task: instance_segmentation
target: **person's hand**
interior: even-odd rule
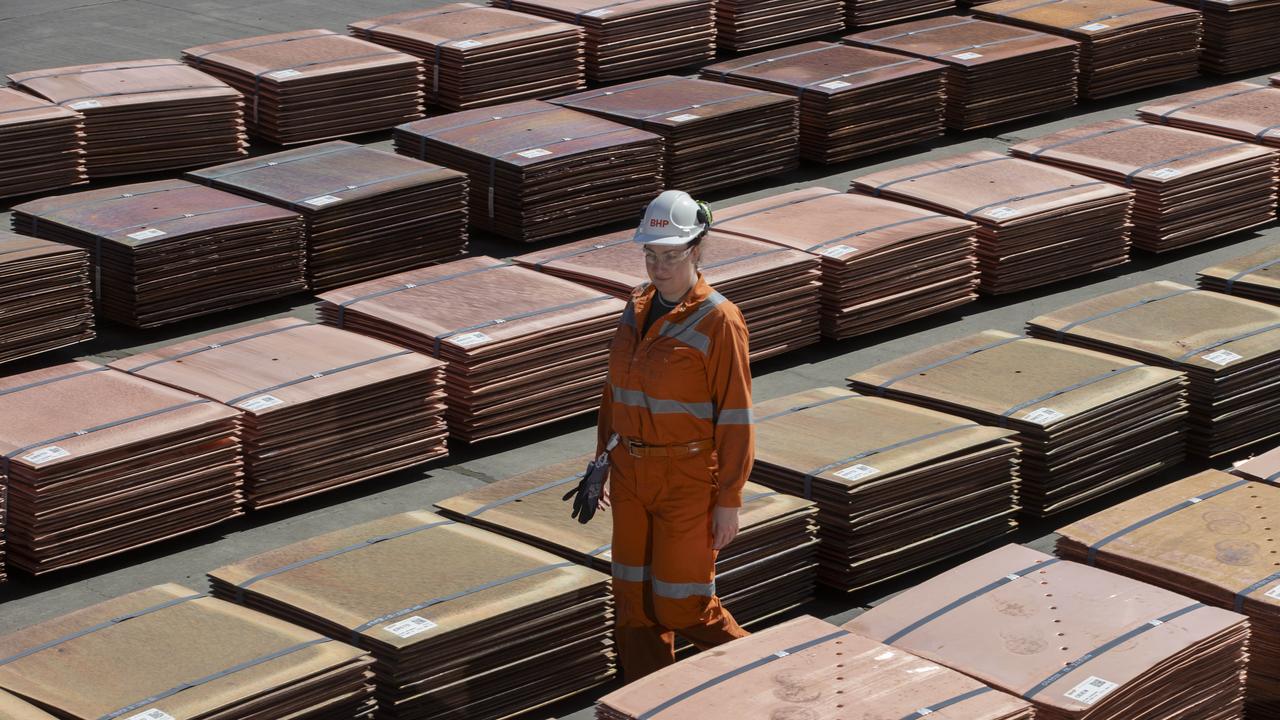
[[[610,507],[609,479],[607,477],[601,489],[601,494],[598,503],[598,509],[606,509]]]
[[[724,548],[735,538],[739,528],[739,507],[726,507],[716,506],[713,511],[712,518],[712,548],[719,551]]]

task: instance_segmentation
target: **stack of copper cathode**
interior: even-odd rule
[[[1161,124],[1273,147],[1280,148],[1280,88],[1248,82],[1233,82],[1161,98],[1138,108],[1138,116],[1146,122]]]
[[[1235,74],[1273,66],[1280,53],[1280,34],[1274,31],[1280,24],[1280,2],[1273,0],[1172,0],[1172,2],[1197,10],[1203,15],[1203,28],[1201,66],[1205,72],[1223,75]]]
[[[92,300],[90,259],[88,252],[68,245],[37,239],[0,230],[0,363],[6,362],[89,340],[96,336]]]
[[[958,5],[957,0],[846,0],[846,25],[850,28],[864,28],[902,22],[912,18],[934,14],[953,9]],[[960,0],[959,5],[965,5],[964,0]]]
[[[1251,254],[1230,259],[1199,272],[1198,279],[1201,288],[1269,303],[1280,306],[1280,245],[1274,245]]]
[[[78,112],[12,88],[0,88],[0,197],[12,197],[77,185],[87,181],[84,157],[84,117]]]
[[[753,51],[768,47],[782,45],[843,30],[844,24],[844,3],[837,0],[785,0],[781,2],[770,0],[717,0],[715,7],[717,47],[722,50],[736,53]]]

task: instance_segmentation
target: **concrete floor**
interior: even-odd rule
[[[594,444],[593,417],[586,417],[471,448],[455,448],[452,457],[432,465],[261,513],[199,533],[82,568],[35,580],[17,573],[0,591],[0,635],[157,582],[175,582],[202,589],[205,572],[235,560],[318,534],[434,502],[490,481],[579,455]],[[438,0],[86,0],[0,0],[0,73],[126,59],[177,57],[183,48],[203,43],[309,27],[324,27],[342,32],[349,21],[442,3]],[[1048,310],[1117,289],[1159,279],[1194,284],[1196,270],[1280,242],[1280,226],[1275,225],[1160,257],[1140,253],[1128,265],[1081,279],[1001,298],[985,298],[966,307],[867,337],[841,343],[829,342],[759,364],[755,369],[755,398],[763,400],[817,386],[844,385],[845,376],[923,347],[990,328],[1019,332],[1027,319]],[[808,186],[847,189],[850,179],[883,167],[981,149],[1001,151],[1010,144],[1073,125],[1134,115],[1134,108],[1153,98],[1238,79],[1265,80],[1266,74],[1239,78],[1203,78],[1105,102],[1084,104],[1069,112],[967,134],[951,134],[935,142],[835,167],[807,164],[788,175],[714,194],[709,200],[721,206]],[[314,317],[311,296],[302,296],[145,332],[103,323],[97,341],[3,368],[5,374],[77,359],[105,361],[187,338],[280,316]],[[850,596],[827,592],[799,611],[840,622],[963,558],[884,587]],[[1053,520],[1024,527],[1014,539],[1049,553],[1055,527],[1202,466],[1190,465]],[[529,713],[528,718],[590,718],[595,692]],[[496,256],[515,255],[527,248],[493,238],[476,237],[472,250]],[[388,133],[354,140],[389,149]],[[94,186],[119,185],[153,178],[128,178]],[[273,147],[257,144],[254,153],[272,152]],[[0,422],[20,422],[21,418],[0,418]],[[0,227],[9,225],[4,212]]]

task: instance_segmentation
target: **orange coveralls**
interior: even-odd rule
[[[636,289],[624,313],[612,344],[599,424],[598,454],[615,431],[623,440],[611,453],[610,490],[614,527],[611,559],[619,657],[626,680],[631,682],[674,661],[674,630],[702,649],[748,635],[721,605],[715,591],[711,515],[714,506],[741,507],[741,490],[753,466],[754,440],[747,328],[738,308],[713,290],[699,274],[697,283],[684,300],[654,325],[643,338],[639,333],[656,291],[650,284]]]

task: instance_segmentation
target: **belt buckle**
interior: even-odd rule
[[[638,448],[644,447],[643,444],[627,439],[625,441],[628,452],[633,458],[643,458],[642,454],[638,452]]]

